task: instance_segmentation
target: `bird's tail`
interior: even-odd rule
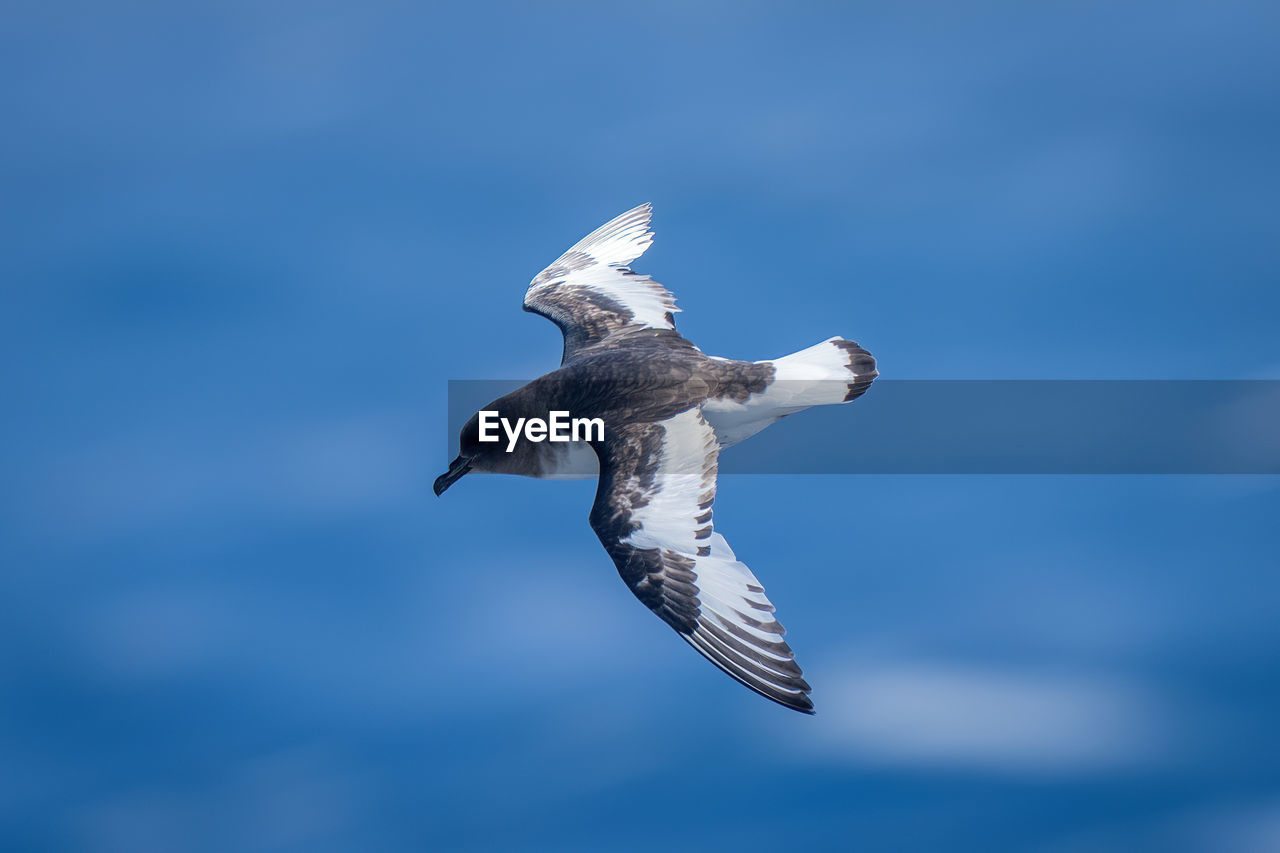
[[[878,374],[875,357],[854,341],[834,337],[799,352],[769,361],[775,370],[774,382],[769,388],[770,401],[777,409],[795,411],[813,406],[849,402],[864,393]]]
[[[763,392],[750,395],[746,400],[736,400],[729,397],[707,400],[702,407],[703,413],[713,428],[722,447],[728,447],[753,435],[781,418],[810,407],[847,402],[864,393],[877,375],[875,359],[855,342],[835,337],[791,355],[756,363],[773,367],[773,376]]]

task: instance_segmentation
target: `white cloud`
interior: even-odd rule
[[[1147,692],[1123,683],[1082,676],[1069,677],[963,666],[910,663],[875,663],[847,668],[835,684],[827,683],[820,696],[818,725],[813,729],[821,752],[862,761],[912,765],[942,766],[1023,773],[1054,773],[1102,770],[1143,763],[1157,757],[1169,725],[1163,711]]]

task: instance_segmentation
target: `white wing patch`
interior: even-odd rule
[[[598,264],[619,267],[626,266],[643,254],[652,243],[654,235],[650,228],[652,205],[645,203],[622,214],[592,232],[577,243],[564,254],[580,253],[591,256]]]
[[[714,498],[718,449],[715,436],[698,409],[694,408],[661,423],[665,431],[661,453],[646,504],[633,510],[631,521],[641,526],[624,541],[641,549],[664,548],[694,556],[711,534],[710,505]],[[705,515],[701,524],[695,520]]]
[[[658,458],[644,459],[619,487],[627,499],[630,534],[618,541],[623,551],[608,547],[626,580],[629,571],[644,565],[643,577],[635,576],[634,584],[662,592],[647,600],[633,585],[633,590],[675,628],[685,640],[718,667],[753,690],[796,710],[811,712],[810,689],[783,638],[785,631],[773,615],[774,608],[757,578],[745,564],[738,560],[726,540],[711,527],[719,446],[715,434],[697,407],[655,425],[664,429]],[[597,527],[603,541],[608,532]]]
[[[651,206],[646,203],[617,217],[586,236],[535,277],[527,290],[524,303],[526,308],[549,317],[559,324],[569,337],[573,329],[587,330],[588,337],[601,335],[620,327],[635,326],[659,329],[674,329],[672,315],[678,311],[674,297],[665,287],[646,276],[636,275],[627,267],[652,244],[653,234],[650,228]]]

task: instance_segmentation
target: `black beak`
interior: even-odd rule
[[[471,461],[460,456],[451,462],[447,471],[435,480],[433,488],[435,495],[439,496],[455,482],[471,469]]]

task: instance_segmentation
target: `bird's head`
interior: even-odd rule
[[[433,486],[434,493],[439,496],[455,482],[475,467],[478,461],[498,445],[490,443],[486,444],[479,441],[478,413],[471,417],[461,430],[459,436],[459,454],[450,464],[447,471],[436,479]]]

